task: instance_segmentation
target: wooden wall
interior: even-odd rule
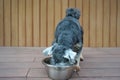
[[[58,22],[65,16],[65,12],[66,8],[71,7],[75,7],[80,9],[82,15],[80,19],[81,25],[83,26],[84,30],[84,46],[87,47],[120,47],[120,0],[0,0],[0,46],[37,46],[35,47],[42,46],[49,46],[51,43],[53,39],[53,36],[55,28]]]

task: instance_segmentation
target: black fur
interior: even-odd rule
[[[54,38],[55,36],[55,38],[52,45],[53,45],[52,52],[53,50],[53,56],[51,60],[51,64],[55,64],[57,63],[64,62],[69,61],[62,56],[65,54],[65,50],[69,49],[73,49],[71,50],[78,52],[76,53],[80,54],[79,52],[81,51],[83,42],[83,30],[81,26],[80,25],[79,21],[80,15],[80,11],[78,9],[74,8],[68,8],[66,11],[66,17],[61,21],[59,23],[56,28],[55,34]],[[76,50],[74,46],[77,44],[79,44],[78,49],[77,48]]]

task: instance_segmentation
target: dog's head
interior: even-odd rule
[[[70,64],[74,64],[75,62],[75,57],[77,53],[72,51],[72,49],[67,49],[65,46],[56,44],[54,45],[50,47],[49,47],[43,51],[43,53],[48,55],[52,55],[53,59],[54,57],[55,63],[59,63],[64,62],[64,63],[69,62]]]
[[[79,10],[76,8],[68,8],[66,11],[66,16],[70,16],[75,18],[78,19],[80,18],[80,10]]]

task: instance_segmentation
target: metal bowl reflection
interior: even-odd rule
[[[71,78],[74,70],[75,64],[73,65],[64,65],[66,66],[52,65],[50,63],[50,57],[48,57],[44,59],[43,58],[42,62],[45,66],[45,68],[48,74],[48,77],[54,80],[67,80]],[[77,62],[76,61],[76,63],[77,63]]]

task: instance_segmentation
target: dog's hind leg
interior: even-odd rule
[[[81,52],[80,57],[80,61],[83,61],[84,60],[83,53],[84,52]]]
[[[82,50],[82,44],[76,44],[75,47],[77,53],[76,60],[77,61],[76,68],[76,72],[80,71],[80,61],[83,61],[84,57],[83,59]]]
[[[80,71],[80,55],[79,53],[76,57],[77,64],[76,64],[75,68],[76,72]]]
[[[78,53],[79,55],[80,53],[79,57],[80,55],[80,61],[83,61],[84,59],[83,54],[82,56],[83,52],[82,53],[80,48],[82,47],[80,43],[77,44],[74,46],[74,51]]]

